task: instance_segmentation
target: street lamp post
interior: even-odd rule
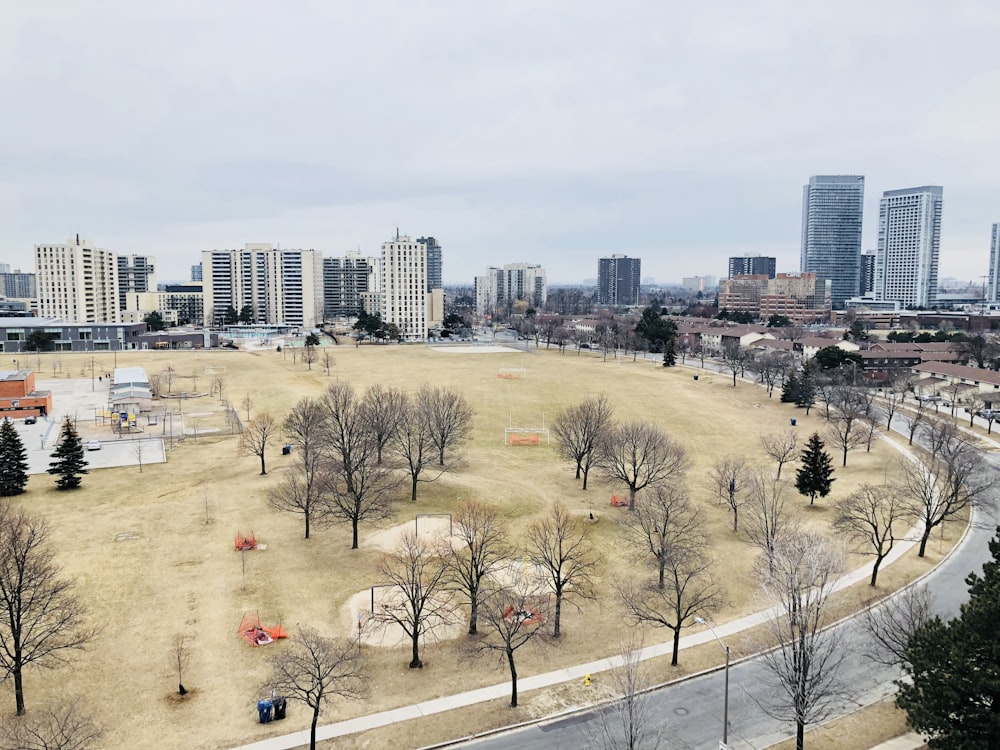
[[[724,703],[723,726],[723,738],[720,746],[720,750],[728,750],[728,726],[729,682],[730,648],[719,637],[712,626],[703,617],[696,617],[694,622],[704,625],[709,628],[715,638],[723,649],[725,654],[724,683]]]

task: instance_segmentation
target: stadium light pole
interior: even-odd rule
[[[730,648],[719,637],[712,626],[703,617],[696,617],[694,621],[707,627],[723,649],[725,653],[725,664],[724,703],[723,726],[723,738],[720,746],[720,750],[726,750],[728,747],[728,728],[729,682]]]

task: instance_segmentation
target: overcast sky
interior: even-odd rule
[[[114,1],[0,1],[0,260],[31,271],[34,243],[60,243],[78,232],[112,251],[157,256],[160,279],[186,279],[201,250],[262,242],[319,249],[326,256],[358,249],[373,255],[393,233],[436,236],[443,246],[445,283],[469,283],[489,265],[530,261],[545,266],[550,282],[573,282],[596,276],[598,257],[618,252],[642,258],[642,276],[664,282],[694,275],[724,276],[729,254],[777,255],[779,271],[798,271],[802,187],[813,174],[863,174],[866,178],[864,249],[875,249],[881,191],[930,184],[945,186],[940,275],[977,281],[987,270],[991,224],[1000,219],[1000,3],[951,0],[606,2],[406,2]]]

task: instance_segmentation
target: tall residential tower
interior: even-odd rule
[[[875,299],[881,301],[897,301],[904,307],[932,307],[936,302],[941,222],[943,201],[943,188],[939,186],[922,186],[913,188],[885,191],[880,201],[878,244],[875,265]]]
[[[818,278],[831,281],[832,304],[834,309],[843,309],[845,300],[858,294],[859,285],[864,189],[864,177],[857,175],[811,176],[809,182],[804,188],[800,271],[817,273]]]
[[[989,268],[988,285],[986,293],[986,302],[1000,302],[1000,223],[993,223],[992,228]]]
[[[613,306],[637,306],[640,287],[641,259],[629,257],[625,255],[613,255],[607,258],[599,258],[598,265],[598,304]]]
[[[38,299],[38,314],[42,317],[60,318],[71,323],[119,322],[117,263],[115,253],[106,249],[97,248],[89,241],[78,236],[64,244],[35,245],[35,264]]]

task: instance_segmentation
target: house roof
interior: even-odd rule
[[[913,366],[912,371],[934,375],[960,379],[977,383],[984,383],[1000,386],[1000,373],[991,370],[945,362],[926,362]]]

